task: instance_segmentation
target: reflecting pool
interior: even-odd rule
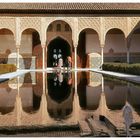
[[[140,122],[140,86],[132,84],[128,82],[104,76],[100,74],[92,72],[85,72],[67,72],[63,73],[59,72],[55,73],[37,72],[31,72],[0,84],[0,126],[22,126],[41,125],[45,125],[47,126],[60,124],[61,125],[65,124],[67,125],[78,124],[78,122],[86,119],[90,115],[96,116],[103,115],[110,119],[118,128],[125,128],[127,113],[126,109],[128,106],[130,110],[129,113],[131,123]]]

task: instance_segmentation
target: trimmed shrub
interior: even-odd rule
[[[139,75],[140,75],[140,64],[138,63],[134,64],[120,63],[105,63],[102,65],[102,69],[104,70],[117,72],[130,74]]]
[[[2,74],[16,71],[16,66],[13,64],[0,64],[0,74]]]

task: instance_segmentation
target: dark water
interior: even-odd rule
[[[76,124],[80,121],[83,120],[90,114],[97,116],[101,114],[104,115],[110,119],[119,127],[124,127],[124,123],[126,120],[126,113],[132,116],[131,123],[140,122],[140,86],[132,84],[128,82],[108,77],[103,76],[99,74],[91,72],[62,73],[61,73],[42,73],[28,73],[22,76],[18,77],[14,79],[0,84],[0,126],[35,125],[39,125],[72,124]],[[129,112],[125,111],[128,105],[130,110]]]

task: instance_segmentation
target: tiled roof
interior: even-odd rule
[[[140,3],[0,3],[0,11],[5,11],[7,10],[12,12],[13,11],[26,11],[24,10],[32,11],[36,10],[37,11],[41,11],[50,12],[50,10],[53,14],[53,11],[106,11],[120,10],[124,11],[131,10],[140,11]]]

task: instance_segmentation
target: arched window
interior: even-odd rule
[[[67,23],[65,26],[65,31],[70,31],[69,25]]]
[[[53,27],[51,23],[48,28],[48,31],[52,31],[53,29]]]
[[[56,29],[56,31],[61,31],[61,24],[57,24]]]

